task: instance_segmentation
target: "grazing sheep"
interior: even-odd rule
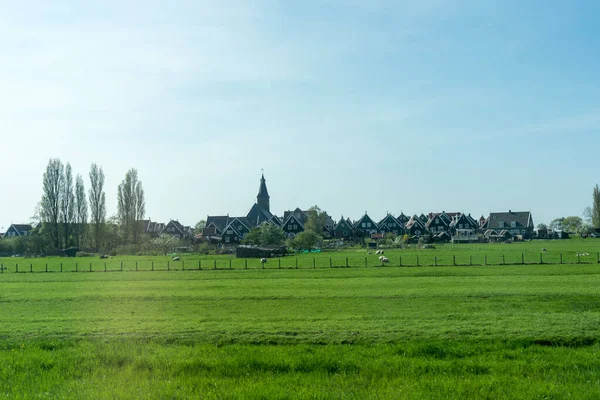
[[[382,261],[385,257],[384,256],[380,256],[379,259],[379,261]]]
[[[368,255],[372,255],[372,252],[368,252]]]
[[[384,263],[389,263],[389,259],[386,257],[382,257],[381,262]]]
[[[100,255],[100,257],[98,258],[103,259],[108,259],[109,258],[108,255]]]
[[[180,257],[176,257],[178,256],[174,257],[171,259],[174,261],[180,261]]]
[[[261,258],[260,262],[262,263],[260,264],[264,264],[267,263],[267,258]]]
[[[545,253],[546,251],[547,253],[547,249],[546,248],[542,248],[541,251]]]

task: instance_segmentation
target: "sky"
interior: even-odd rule
[[[285,210],[317,205],[334,217],[360,218],[366,211],[377,221],[388,213],[418,214],[439,211],[459,211],[478,216],[498,211],[532,211],[535,224],[568,215],[579,215],[591,204],[594,185],[600,183],[600,168],[596,160],[600,142],[600,1],[477,0],[339,0],[303,1],[245,0],[115,1],[28,0],[0,3],[0,153],[2,157],[0,201],[0,230],[29,221],[42,195],[42,177],[49,158],[59,158],[84,177],[87,191],[90,164],[98,163],[105,171],[108,215],[116,214],[116,190],[129,168],[136,168],[145,191],[147,217],[162,223],[174,218],[189,226],[210,215],[245,215],[255,201],[263,168],[271,198],[271,211],[281,216]]]

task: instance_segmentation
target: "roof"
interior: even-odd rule
[[[389,214],[377,223],[378,229],[381,229],[385,223],[386,227],[390,222],[393,223],[394,223],[399,227],[403,227],[403,224],[394,217],[393,215]]]
[[[29,232],[29,231],[33,230],[33,229],[32,225],[28,224],[12,224],[11,227],[12,227],[21,234],[20,233],[25,231]],[[9,228],[10,230],[10,227]]]
[[[251,226],[258,226],[263,222],[271,220],[273,216],[270,212],[256,203],[252,207],[247,214],[246,219]]]
[[[425,227],[421,219],[415,215],[416,216],[411,217],[411,218],[406,224],[406,229],[411,229],[415,224],[417,225],[423,229],[425,229]]]
[[[267,189],[266,182],[264,176],[264,172],[261,177],[259,190],[258,195],[260,197],[269,197],[268,191]]]
[[[506,228],[510,228],[512,222],[516,222],[516,228],[534,229],[534,227],[531,212],[527,211],[521,212],[513,212],[509,210],[509,212],[491,213],[488,220],[487,228],[491,229]],[[504,226],[500,227],[500,222],[504,222]]]
[[[372,229],[377,229],[377,224],[369,217],[367,213],[365,213],[354,225],[354,227],[355,229],[360,228],[360,224],[365,221],[367,222],[371,222],[372,224]]]
[[[212,224],[220,231],[222,232],[229,222],[229,216],[227,215],[225,216],[207,216],[206,225],[207,227]]]

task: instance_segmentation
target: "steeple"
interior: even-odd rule
[[[269,196],[264,175],[264,171],[261,177],[259,191],[257,197],[257,204],[262,208],[270,212],[270,196]]]

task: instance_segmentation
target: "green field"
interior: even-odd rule
[[[201,271],[190,269],[200,258],[192,255],[184,257],[186,268],[171,262],[166,272],[167,258],[117,257],[107,261],[107,274],[98,259],[0,259],[7,269],[0,276],[0,397],[13,399],[48,398],[90,399],[165,398],[518,398],[598,398],[600,394],[600,266],[595,262],[600,241],[532,242],[507,245],[448,246],[431,250],[386,251],[387,257],[419,257],[425,260],[445,260],[502,257],[533,263],[543,247],[548,250],[543,259],[563,253],[564,264],[413,267],[377,267],[377,257],[362,251],[299,256],[299,269],[295,269],[295,257],[283,257],[281,270],[276,260],[270,260],[265,271],[254,259],[246,270],[242,260],[232,260],[232,271],[227,256],[201,258],[208,265]],[[352,268],[329,268],[329,258],[358,260]],[[77,261],[78,268],[92,261],[94,273],[70,273]],[[14,264],[30,267],[38,273],[14,273]],[[590,253],[577,263],[577,253]],[[366,256],[373,267],[361,265]],[[127,272],[119,273],[121,260]],[[216,259],[219,269],[210,269]],[[44,273],[46,262],[52,272]],[[57,272],[62,261],[64,273]],[[157,270],[150,271],[152,260]]]

